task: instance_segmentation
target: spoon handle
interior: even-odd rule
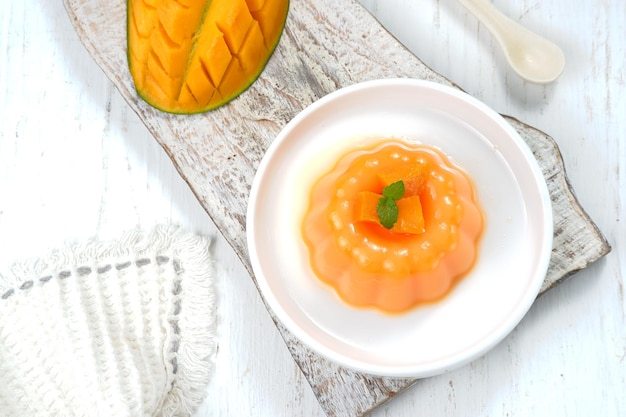
[[[557,45],[535,33],[503,14],[488,0],[458,0],[465,8],[477,17],[480,22],[484,24],[496,39],[502,48],[509,65],[524,79],[531,82],[542,84],[554,81],[563,71],[565,61],[563,52]]]
[[[506,29],[514,25],[518,29],[523,27],[501,12],[488,0],[458,0],[461,4],[477,18],[480,22],[484,24],[487,28],[496,38],[500,43],[504,42],[508,32],[511,32]]]

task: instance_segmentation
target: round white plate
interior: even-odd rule
[[[425,377],[451,370],[480,356],[499,342],[518,324],[535,299],[548,267],[552,245],[552,215],[550,198],[543,176],[530,150],[512,127],[496,112],[459,90],[429,82],[407,79],[390,79],[366,82],[339,90],[315,102],[292,120],[275,139],[261,162],[252,187],[247,216],[247,236],[251,264],[263,296],[277,317],[302,342],[328,359],[360,372],[389,376]],[[390,315],[371,309],[354,308],[342,302],[330,287],[318,280],[311,270],[307,251],[301,235],[301,225],[313,183],[331,169],[338,159],[350,149],[379,140],[381,136],[404,138],[439,147],[474,179],[478,199],[486,217],[476,265],[442,301],[398,315]]]

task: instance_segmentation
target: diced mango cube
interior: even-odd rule
[[[390,230],[395,233],[410,234],[420,234],[425,232],[425,226],[421,203],[419,196],[409,196],[395,201],[398,207],[398,218],[395,224]],[[360,191],[357,195],[354,205],[354,217],[356,221],[369,222],[380,224],[380,221],[377,210],[378,201],[384,197],[380,194],[368,191]]]
[[[378,174],[384,186],[386,186],[400,180],[404,181],[405,191],[404,197],[420,195],[423,191],[426,180],[426,173],[423,166],[412,164],[399,164],[392,170],[384,171]]]

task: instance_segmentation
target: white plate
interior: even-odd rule
[[[339,90],[317,101],[294,118],[275,139],[261,162],[252,187],[247,216],[247,235],[251,263],[263,296],[277,317],[302,342],[320,354],[348,368],[377,375],[425,377],[451,370],[480,356],[499,342],[518,324],[535,299],[548,267],[552,245],[552,217],[550,197],[543,176],[533,155],[514,129],[496,112],[459,90],[428,82],[408,79],[391,79],[366,82]],[[486,220],[476,265],[466,277],[440,302],[399,315],[389,315],[370,309],[357,309],[343,303],[331,288],[319,281],[311,271],[307,251],[301,236],[301,224],[313,183],[330,169],[348,149],[376,140],[382,136],[404,137],[439,147],[472,177]]]

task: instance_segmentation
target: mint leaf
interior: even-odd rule
[[[403,180],[398,181],[393,183],[385,187],[382,191],[383,196],[395,200],[401,199],[405,192],[405,186]]]
[[[395,201],[388,197],[383,197],[378,200],[377,206],[377,212],[381,225],[387,229],[391,229],[397,221],[398,217],[399,210],[397,205]]]
[[[398,207],[395,201],[401,199],[405,192],[404,182],[400,180],[385,187],[382,191],[383,197],[378,200],[377,207],[377,212],[381,225],[386,228],[389,229],[393,228],[398,219],[399,211]]]

